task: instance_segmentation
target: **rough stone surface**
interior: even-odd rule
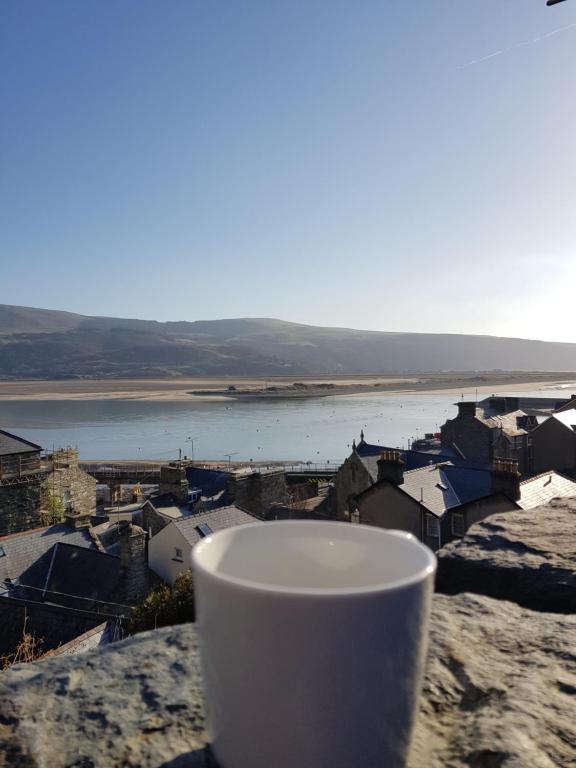
[[[41,491],[40,486],[43,476],[39,475],[31,481],[24,479],[20,484],[10,485],[0,485],[0,536],[6,535],[42,526],[41,505]]]
[[[59,499],[65,509],[70,505],[76,515],[88,518],[96,513],[96,492],[97,480],[79,467],[79,461],[78,450],[71,448],[66,448],[54,452],[49,458],[47,464],[52,470],[42,485],[42,502],[46,509],[50,507],[50,497],[54,496]]]
[[[463,594],[453,597],[436,595],[431,630],[431,643],[427,672],[409,768],[546,768],[576,766],[576,617],[533,612],[510,603],[478,595]]]
[[[409,768],[547,768],[576,765],[576,617],[532,612],[514,605],[477,595],[435,596],[428,669]],[[195,630],[193,624],[153,631],[80,657],[50,659],[41,663],[13,668],[0,678],[0,765],[46,768],[154,767],[173,768],[208,768],[213,764],[206,746]]]
[[[472,526],[463,539],[452,542],[437,553],[439,562],[438,568],[437,589],[448,594],[468,591],[514,601],[520,605],[536,610],[570,613],[576,613],[576,499],[556,499],[546,506],[526,511],[520,510],[496,514]]]

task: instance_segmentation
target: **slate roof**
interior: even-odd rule
[[[575,407],[570,409],[566,410],[552,414],[550,417],[551,418],[555,419],[566,427],[571,430],[576,430],[576,411]]]
[[[412,498],[420,502],[429,510],[439,516],[443,515],[447,509],[460,505],[460,501],[453,488],[442,464],[437,464],[430,467],[425,467],[404,473],[404,482],[399,487]]]
[[[404,482],[398,487],[437,516],[442,516],[447,510],[478,499],[488,496],[492,493],[491,482],[491,473],[488,466],[454,459],[445,462],[441,462],[404,472]],[[378,484],[376,483],[362,493],[368,493]]]
[[[489,415],[481,411],[477,410],[475,417],[492,429],[498,429],[508,436],[512,437],[527,434],[527,430],[518,426],[518,419],[528,415],[522,410],[517,410],[509,413],[494,415]]]
[[[453,462],[449,465],[444,465],[443,471],[454,491],[462,504],[482,498],[491,494],[492,490],[492,481],[490,469],[486,466],[480,466],[468,465],[464,462],[459,463]]]
[[[94,549],[89,549],[64,543],[57,543],[53,550],[50,566],[47,573],[44,586],[47,591],[46,599],[68,607],[89,610],[95,606],[95,602],[123,602],[118,587],[120,575],[120,558]],[[72,595],[61,593],[74,593]]]
[[[182,534],[188,543],[193,546],[203,538],[203,537],[196,527],[202,524],[209,526],[212,532],[226,529],[239,525],[257,522],[257,518],[233,505],[231,505],[199,514],[194,514],[182,519],[173,521],[173,524]]]
[[[377,462],[382,451],[398,451],[404,461],[404,470],[407,472],[424,467],[429,467],[437,463],[449,462],[456,467],[464,467],[481,471],[488,471],[488,465],[469,461],[461,458],[449,447],[443,446],[442,453],[407,450],[402,450],[361,442],[357,447],[356,452],[372,478],[373,482],[377,482],[378,472]]]
[[[528,510],[548,503],[554,498],[576,497],[576,483],[562,475],[553,471],[550,471],[526,480],[520,483],[520,490],[521,496],[517,503],[522,509]]]
[[[404,450],[371,444],[362,441],[358,445],[356,449],[357,454],[366,468],[373,482],[376,482],[378,477],[378,468],[377,463],[382,451],[399,451],[404,462],[404,467],[405,471],[409,471],[441,462],[448,461],[453,461],[457,458],[455,452],[448,448],[443,448],[443,453],[408,450]]]
[[[0,582],[6,579],[23,579],[26,574],[26,582],[36,586],[43,584],[42,577],[44,573],[43,565],[54,545],[60,542],[88,549],[97,549],[87,529],[84,528],[73,530],[64,523],[0,537],[0,546],[5,555],[0,555]]]
[[[24,453],[34,453],[42,450],[41,446],[37,445],[33,443],[6,431],[0,429],[0,456]]]

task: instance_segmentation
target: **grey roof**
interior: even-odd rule
[[[225,529],[244,524],[253,523],[257,521],[255,517],[233,505],[222,507],[200,514],[194,514],[182,519],[173,521],[173,523],[183,535],[190,545],[194,545],[204,537],[197,531],[197,526],[204,524],[208,526],[214,532]]]
[[[442,455],[414,450],[398,450],[404,462],[404,483],[399,487],[417,501],[423,500],[422,504],[435,514],[441,515],[448,509],[489,495],[491,491],[491,478],[489,466],[456,457],[450,449],[444,446]],[[361,441],[357,447],[356,452],[369,474],[374,487],[378,482],[378,461],[382,451],[399,449],[386,448]],[[369,487],[364,493],[370,492]]]
[[[404,482],[399,487],[410,496],[419,502],[429,510],[439,516],[443,515],[447,509],[460,505],[460,501],[453,488],[443,464],[437,464],[432,466],[413,470],[404,473]]]
[[[97,549],[87,529],[81,529],[73,530],[65,524],[58,524],[52,526],[9,535],[0,538],[0,546],[4,554],[0,556],[0,582],[6,579],[23,579],[26,575],[26,582],[36,586],[41,582],[44,571],[43,565],[53,546],[58,542],[71,544],[88,549]]]
[[[520,410],[498,415],[489,415],[477,409],[476,418],[483,422],[492,429],[499,429],[508,436],[518,436],[527,434],[527,430],[518,426],[518,419],[528,416],[525,412]]]
[[[456,457],[455,453],[449,448],[445,446],[442,447],[442,453],[411,450],[404,450],[371,444],[362,441],[358,445],[356,449],[357,454],[373,482],[377,482],[378,476],[378,461],[382,452],[391,450],[399,451],[405,465],[405,471],[410,471],[424,466],[428,466],[432,464],[451,460]]]
[[[0,456],[23,453],[30,453],[42,451],[42,447],[31,442],[3,430],[0,430]]]
[[[68,607],[89,610],[95,606],[94,601],[116,603],[122,603],[123,599],[119,589],[120,569],[120,558],[94,549],[90,549],[59,542],[54,548],[49,569],[46,576],[45,587],[47,591],[46,599]]]
[[[576,482],[573,481],[553,471],[549,471],[538,476],[526,480],[520,483],[520,490],[521,496],[517,503],[522,509],[528,510],[548,503],[554,498],[576,497]]]

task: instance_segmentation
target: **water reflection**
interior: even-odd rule
[[[190,456],[192,444],[185,438],[194,437],[195,458],[221,459],[228,453],[236,453],[235,459],[244,460],[284,459],[319,461],[339,461],[349,453],[352,440],[364,429],[368,441],[394,446],[406,446],[409,440],[428,432],[435,432],[444,421],[457,413],[452,404],[460,398],[452,394],[404,394],[397,395],[328,397],[317,399],[277,401],[177,402],[118,401],[54,401],[0,402],[0,428],[15,432],[47,448],[70,444],[78,447],[83,459],[167,458],[178,456],[178,449]],[[564,389],[521,393],[526,396],[567,396]]]

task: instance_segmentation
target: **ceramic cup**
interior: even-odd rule
[[[420,691],[436,560],[432,552],[408,533],[346,523],[315,521],[288,521],[249,524],[218,532],[200,541],[192,555],[208,729],[215,757],[222,768],[400,768],[405,762]]]

